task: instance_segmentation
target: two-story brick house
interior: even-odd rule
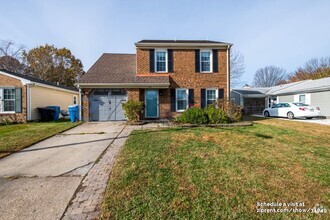
[[[82,119],[89,121],[97,121],[120,120],[125,119],[121,104],[127,100],[137,100],[145,102],[145,108],[142,116],[146,119],[168,118],[172,117],[176,114],[184,111],[191,106],[198,106],[203,107],[219,98],[229,97],[230,86],[229,63],[230,48],[232,44],[214,41],[202,40],[143,40],[136,43],[136,54],[103,54],[81,79],[77,84],[82,95]]]

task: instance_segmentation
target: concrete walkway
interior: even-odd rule
[[[0,219],[60,219],[76,191],[86,173],[91,169],[99,157],[126,125],[122,122],[107,122],[105,123],[86,123],[61,134],[48,139],[0,160]],[[107,179],[107,177],[102,178]]]
[[[100,159],[87,174],[70,203],[62,219],[68,220],[75,219],[96,219],[100,216],[101,207],[108,180],[112,170],[116,158],[119,154],[121,150],[131,131],[136,130],[153,129],[157,129],[163,127],[167,127],[167,123],[153,123],[136,126],[126,126],[123,130],[114,140],[101,157]]]
[[[93,167],[88,173],[82,182],[73,199],[69,205],[66,211],[63,219],[97,219],[100,213],[100,210],[104,194],[110,174],[116,158],[118,155],[130,133],[135,128],[131,127],[126,127],[111,144],[107,149],[100,159]]]

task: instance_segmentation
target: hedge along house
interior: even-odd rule
[[[82,116],[85,121],[93,121],[125,120],[124,114],[121,104],[128,100],[143,101],[145,106],[142,116],[145,119],[149,119],[170,118],[192,106],[197,106],[204,107],[208,104],[224,97],[229,97],[229,80],[229,54],[232,44],[214,41],[202,40],[143,40],[136,43],[136,54],[112,54],[106,53],[102,55],[80,80],[77,85],[83,97],[82,102]]]
[[[242,106],[246,114],[258,114],[263,112],[264,108],[271,107],[273,103],[286,102],[302,102],[316,107],[320,107],[321,111],[321,116],[326,116],[324,117],[330,118],[330,77],[314,80],[307,80],[291,83],[276,86],[267,88],[252,88],[232,89],[231,94],[231,100],[237,104]]]
[[[49,82],[25,75],[15,73],[2,69],[0,72],[0,121],[21,122],[34,121],[40,119],[40,116],[37,107],[56,106],[60,106],[62,110],[67,110],[69,105],[79,104],[79,90],[73,87],[68,87]]]

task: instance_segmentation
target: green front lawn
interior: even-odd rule
[[[64,122],[52,122],[32,123],[5,125],[0,126],[0,158],[16,151],[18,151],[35,143],[42,140],[52,136],[56,134],[69,129],[76,126],[82,122],[71,123],[66,121]]]
[[[195,128],[134,131],[129,138],[121,154],[117,160],[109,181],[102,209],[102,218],[131,219],[210,219],[231,218],[249,219],[253,218],[274,219],[299,218],[329,218],[330,198],[329,194],[330,178],[329,174],[330,156],[330,127],[321,125],[297,122],[284,121],[276,119],[258,120],[252,127],[212,128]],[[257,213],[256,202],[304,202],[305,208],[313,208],[317,203],[327,207],[328,214],[317,214],[275,213],[263,214]]]

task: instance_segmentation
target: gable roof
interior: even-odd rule
[[[233,44],[224,42],[207,40],[161,40],[145,39],[135,43],[136,47],[141,48],[159,47],[174,48],[180,47],[187,48],[210,47],[219,48],[227,48],[233,46],[231,45]]]
[[[204,40],[159,40],[145,39],[143,40],[142,40],[138,42],[137,41],[137,45],[139,43],[171,43],[169,44],[176,43],[215,43],[226,44],[230,44],[228,43],[218,41]]]
[[[277,95],[291,94],[295,93],[308,92],[315,92],[326,91],[330,91],[330,77],[327,77],[325,78],[313,80],[306,80],[298,82],[292,83],[287,84],[287,85],[291,84],[291,86],[289,86],[280,90],[272,92],[272,94]]]
[[[38,83],[54,87],[67,90],[73,91],[77,92],[79,90],[75,87],[70,87],[62,85],[59,85],[55,83],[44,80],[34,77],[27,75],[22,74],[9,71],[4,69],[0,69],[0,75],[2,71],[4,73],[5,73],[11,76],[17,77],[23,79],[36,83]]]
[[[96,84],[121,84],[123,88],[125,87],[129,87],[133,84],[139,85],[140,84],[163,84],[169,85],[169,76],[160,75],[144,76],[136,76],[136,54],[122,54],[108,53],[104,53],[86,73],[82,76],[77,85]]]
[[[278,86],[269,87],[269,91],[268,89],[267,94],[275,94],[276,92],[283,91],[281,90],[287,89],[293,86],[298,85],[305,82],[306,81],[297,81],[299,82],[294,82],[285,84],[277,85]]]
[[[308,92],[329,91],[330,91],[330,77],[320,79],[312,80],[305,80],[286,84],[265,88],[252,88],[232,89],[232,92],[233,91],[240,94],[244,96],[253,95],[261,95],[265,96],[270,95],[282,95],[299,93]]]

